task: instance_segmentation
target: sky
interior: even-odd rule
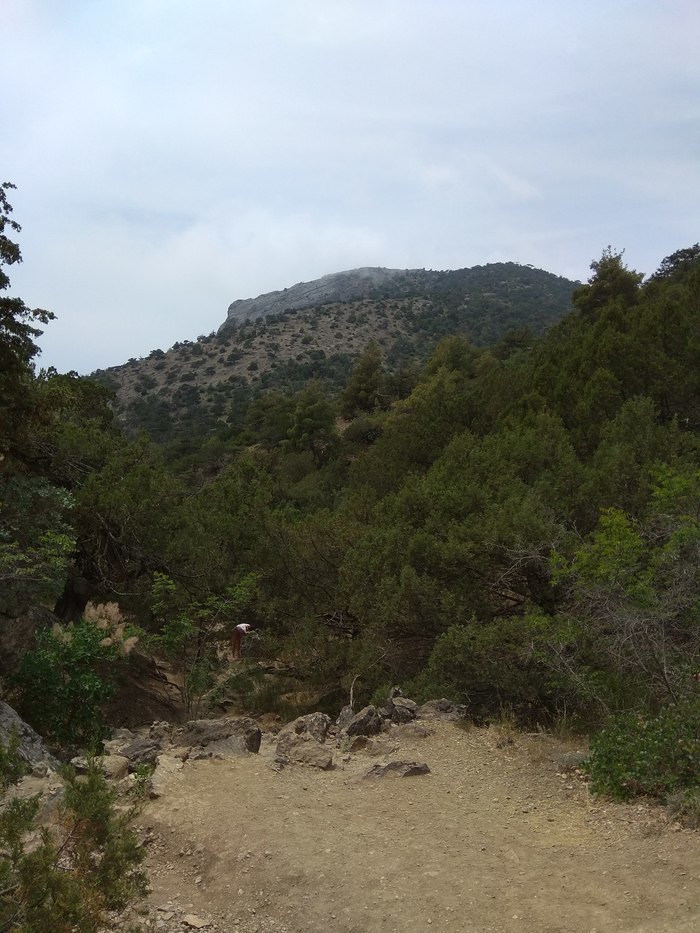
[[[85,374],[218,329],[231,302],[359,266],[452,269],[499,261],[526,263],[574,279],[587,280],[591,264],[609,244],[637,271],[651,274],[665,256],[700,239],[700,5],[693,0],[240,0],[0,0],[3,70],[0,104],[0,179],[18,186],[10,193],[24,262],[9,269],[12,295],[57,314],[41,338],[37,365]]]

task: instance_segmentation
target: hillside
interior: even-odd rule
[[[373,340],[381,347],[387,369],[393,371],[425,361],[441,337],[462,332],[476,345],[495,344],[508,330],[525,328],[539,335],[568,311],[574,282],[543,271],[509,262],[448,272],[417,270],[358,270],[327,277],[253,300],[233,302],[223,326],[214,334],[176,344],[168,351],[154,350],[148,357],[94,373],[95,378],[116,392],[115,412],[131,432],[145,427],[156,441],[167,440],[184,420],[197,433],[204,434],[238,419],[254,393],[264,390],[296,391],[315,376],[336,391],[343,386],[356,356]]]

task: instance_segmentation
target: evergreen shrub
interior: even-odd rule
[[[644,712],[627,712],[613,716],[606,725],[591,741],[591,751],[585,767],[591,778],[591,788],[593,792],[624,800],[637,796],[648,795],[665,801],[671,795],[700,789],[700,698],[692,697],[672,706],[665,707],[655,714]]]

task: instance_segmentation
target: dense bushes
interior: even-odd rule
[[[671,795],[700,789],[700,697],[694,696],[676,705],[664,707],[656,715],[644,712],[626,712],[612,717],[601,731],[592,739],[591,750],[587,765],[593,791],[622,799],[645,795],[665,800]]]

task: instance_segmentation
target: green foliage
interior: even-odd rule
[[[40,309],[29,309],[20,298],[12,298],[2,294],[11,284],[4,267],[22,262],[20,247],[5,232],[19,233],[22,229],[10,216],[13,210],[6,194],[16,186],[6,182],[0,185],[0,454],[5,455],[13,450],[14,443],[20,439],[26,428],[26,418],[31,412],[31,385],[32,375],[31,362],[40,350],[34,340],[43,333],[34,323],[46,324],[55,316],[51,313]]]
[[[92,760],[85,778],[78,778],[69,770],[65,773],[66,788],[58,825],[50,829],[38,825],[39,798],[4,800],[0,813],[0,929],[9,933],[98,933],[107,922],[106,911],[123,909],[131,900],[146,893],[146,876],[139,866],[145,854],[130,826],[135,811],[117,813],[115,792],[108,788],[97,761]],[[38,837],[32,845],[26,844],[29,833]]]
[[[104,708],[116,689],[118,669],[123,657],[123,645],[91,621],[83,619],[73,625],[42,630],[37,634],[35,647],[26,654],[13,680],[13,698],[18,711],[40,734],[57,743],[94,749],[109,733],[104,716]]]
[[[5,792],[10,785],[17,783],[22,776],[27,772],[27,767],[18,754],[18,750],[20,743],[19,737],[16,731],[12,731],[6,748],[0,741],[0,792]]]
[[[697,792],[700,787],[700,700],[695,696],[675,705],[664,707],[655,715],[644,712],[624,713],[611,718],[600,732],[592,739],[590,755],[586,765],[593,791],[621,799],[644,795],[665,799],[671,794],[686,790]]]
[[[198,601],[164,574],[155,571],[151,595],[152,625],[155,630],[143,635],[145,645],[174,664],[183,675],[182,699],[190,715],[198,714],[203,698],[215,685],[217,675],[222,667],[217,650],[221,642],[229,638],[233,627],[241,621],[257,593],[259,577],[255,572],[247,574],[218,593]]]
[[[378,344],[372,341],[358,359],[354,367],[350,378],[341,396],[340,403],[340,409],[343,416],[350,419],[358,412],[372,413],[379,404],[379,394],[381,382],[381,368],[382,360],[381,351]]]
[[[73,503],[72,497],[66,491],[51,485],[43,479],[26,477],[19,475],[0,479],[0,612],[18,615],[33,603],[55,600],[63,587],[66,573],[74,554],[75,540],[73,529],[66,520]]]
[[[338,438],[335,428],[335,413],[332,405],[318,384],[313,382],[297,396],[286,443],[291,450],[309,451],[317,468],[328,462],[338,445]]]

